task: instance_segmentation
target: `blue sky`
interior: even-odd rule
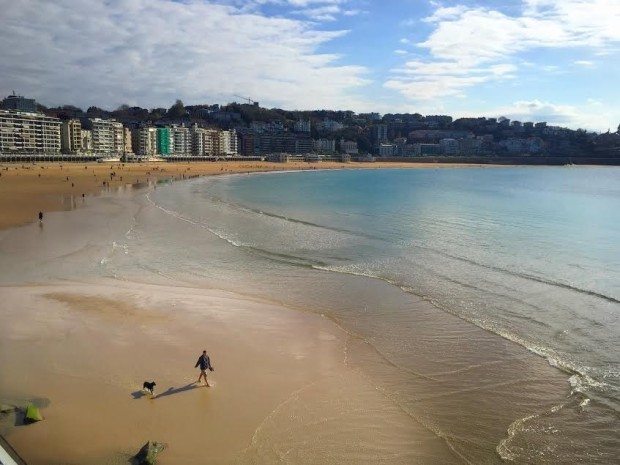
[[[502,116],[601,131],[615,130],[620,122],[620,0],[519,0],[495,1],[380,0],[55,0],[0,0],[0,93],[13,91],[34,97],[46,105],[68,104],[114,108],[123,103],[148,107],[169,106],[179,97],[187,104],[224,103],[235,100],[234,94],[247,95],[265,105],[294,109],[350,109],[357,111],[440,113],[456,116]]]

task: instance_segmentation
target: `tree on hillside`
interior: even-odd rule
[[[186,115],[186,111],[183,102],[179,99],[177,99],[175,103],[171,106],[167,112],[167,117],[173,119],[178,119],[182,118]]]
[[[163,118],[166,113],[166,109],[162,108],[153,108],[155,109],[151,109],[150,113],[149,118],[151,121],[155,122]]]
[[[108,118],[109,116],[109,112],[100,108],[95,106],[92,106],[87,109],[86,113],[87,117],[92,118]]]

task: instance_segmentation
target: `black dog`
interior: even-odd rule
[[[154,388],[156,385],[157,384],[153,381],[151,382],[145,381],[143,384],[143,390],[146,390],[150,391],[151,395],[154,395]]]

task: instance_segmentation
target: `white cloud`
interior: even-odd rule
[[[504,116],[513,120],[524,121],[545,121],[549,124],[566,127],[579,128],[598,131],[616,126],[613,112],[601,110],[600,103],[593,99],[588,99],[580,106],[557,104],[537,99],[527,101],[517,101],[511,104],[486,111],[481,115],[464,114],[460,116],[486,116],[497,117]]]
[[[283,9],[294,8],[288,12],[293,15],[304,16],[316,22],[328,22],[335,21],[338,16],[353,16],[360,13],[362,10],[354,9],[346,9],[342,8],[354,0],[229,0],[225,3],[231,4],[244,11],[260,12],[260,8],[266,5],[275,5]]]
[[[423,19],[423,22],[435,22],[445,20],[450,20],[455,19],[467,11],[467,7],[463,5],[457,5],[452,7],[445,7],[441,6],[435,10],[435,12],[429,17]]]
[[[297,10],[293,13],[305,16],[315,21],[334,21],[337,19],[337,15],[342,11],[338,5],[331,4],[333,5],[325,5],[313,8],[308,8],[300,10]]]
[[[471,67],[465,67],[454,61],[425,62],[418,60],[406,62],[404,67],[392,70],[395,78],[385,81],[384,87],[398,91],[407,98],[414,100],[433,100],[441,97],[450,96],[464,97],[463,89],[475,85],[491,81],[497,81],[513,77],[517,67],[510,64],[497,64],[489,66]]]
[[[576,65],[588,68],[592,68],[595,67],[595,63],[593,61],[585,60],[577,60],[573,62]]]
[[[515,57],[519,52],[540,48],[588,47],[597,52],[605,51],[620,43],[620,0],[524,0],[522,12],[519,16],[511,16],[493,9],[460,5],[448,7],[437,5],[435,12],[424,20],[435,28],[425,41],[416,45],[428,51],[430,58],[426,63],[417,62],[410,72],[404,72],[402,67],[393,70],[393,74],[383,86],[399,91],[403,96],[413,100],[424,100],[447,96],[463,96],[466,89],[482,83],[516,76]],[[586,66],[586,61],[574,62]]]
[[[416,111],[422,114],[451,114],[454,118],[471,117],[498,117],[503,116],[512,120],[537,122],[544,121],[551,125],[574,128],[581,128],[593,131],[606,131],[617,127],[617,116],[610,110],[603,107],[600,101],[589,98],[577,105],[567,105],[536,99],[515,101],[508,104],[480,110],[455,109],[454,101],[449,106],[441,101],[422,101],[414,105],[402,103],[395,108],[388,108],[378,111],[393,112],[409,112]]]
[[[151,106],[169,106],[178,97],[187,103],[224,102],[232,100],[232,94],[248,95],[264,104],[292,108],[347,108],[369,106],[357,96],[357,90],[368,83],[364,67],[338,64],[338,55],[319,53],[318,48],[347,31],[320,31],[311,22],[267,16],[235,7],[202,0],[173,1],[169,0],[93,0],[88,2],[32,0],[0,0],[2,23],[0,31],[0,91],[6,93],[13,89],[48,104],[68,103],[83,106],[95,105],[111,108],[123,103]],[[337,5],[341,1],[287,0],[292,6]]]

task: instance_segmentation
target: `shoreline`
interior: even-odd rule
[[[327,363],[333,368],[334,378],[330,380],[325,388],[328,391],[322,392],[322,395],[330,397],[337,394],[340,395],[345,387],[342,380],[346,380],[345,384],[349,384],[354,380],[355,383],[365,386],[364,389],[369,388],[373,390],[381,389],[377,386],[372,386],[370,378],[355,378],[354,373],[350,373],[351,366],[348,368],[342,364],[342,359],[347,360],[347,357],[352,355],[352,347],[355,347],[355,351],[365,350],[355,338],[351,340],[353,336],[350,334],[343,334],[343,333],[348,333],[347,325],[341,326],[343,322],[337,319],[333,321],[331,317],[328,317],[326,322],[332,329],[328,332],[331,338],[323,339],[316,339],[312,342],[308,342],[308,344],[318,347],[322,347],[325,349],[324,345],[332,346],[331,351],[331,355],[329,355]],[[415,451],[423,456],[429,452],[428,443],[432,444],[431,451],[438,456],[443,456],[444,460],[442,463],[458,463],[454,456],[450,455],[446,456],[442,455],[446,452],[443,448],[442,441],[437,443],[438,436],[433,433],[428,436],[429,432],[428,427],[424,427],[421,429],[415,427],[412,431],[412,426],[408,424],[405,418],[400,416],[403,414],[391,410],[394,406],[390,403],[388,404],[381,404],[392,416],[390,422],[387,423],[391,425],[394,420],[399,426],[397,431],[407,431],[407,433],[403,435],[403,442],[408,437],[407,441],[411,441],[410,436],[414,437],[416,441],[420,441],[420,444],[426,444],[425,446],[421,446]],[[258,296],[252,295],[252,293],[240,293],[234,292],[234,297],[235,307],[243,306],[248,302],[255,302],[259,300],[265,305],[278,308],[276,319],[280,325],[285,325],[290,324],[298,318],[302,318],[296,313],[301,313],[305,314],[306,321],[310,323],[309,327],[311,328],[316,324],[321,324],[322,316],[315,312],[308,311],[308,312],[298,309],[286,303],[281,303],[272,301],[266,302]],[[127,281],[126,285],[141,287],[145,289],[148,288],[152,289],[154,293],[160,295],[165,292],[166,288],[170,293],[174,290],[179,290],[184,294],[190,294],[195,295],[191,298],[197,298],[196,293],[198,291],[190,286],[179,288],[178,286],[168,287],[164,285],[137,283],[133,281]],[[255,453],[257,448],[260,448],[260,439],[255,438],[261,436],[260,432],[266,429],[270,431],[274,428],[278,428],[277,426],[269,422],[264,426],[264,419],[253,432],[252,438],[248,447],[251,453]],[[308,334],[308,326],[301,327],[293,323],[287,331],[289,331],[292,337],[288,342],[292,345],[293,341],[303,339],[308,340],[309,337],[312,341],[312,336]],[[243,326],[242,322],[235,320],[235,323],[221,328],[221,329],[233,342],[238,340],[241,335],[238,328]],[[312,378],[322,379],[322,374],[316,372],[310,373],[310,378],[303,378],[306,374],[301,373],[297,368],[290,368],[290,371],[286,371],[285,376],[292,375],[305,380],[304,382],[311,384],[316,380]],[[108,294],[113,294],[112,290],[109,285],[102,282],[92,283],[79,283],[79,281],[75,284],[82,285],[91,285],[97,287],[100,289],[93,298],[99,299]],[[296,390],[289,387],[288,393],[291,395],[286,399],[306,396],[310,396],[307,402],[317,402],[317,398],[313,398],[314,394],[305,390],[301,387]],[[56,299],[52,306],[57,307],[55,311],[61,314],[67,310],[66,306],[70,308],[76,304],[66,299]],[[264,417],[265,420],[269,418],[275,422],[276,417],[280,421],[286,420],[281,418],[275,414],[282,409],[281,404],[287,407],[288,409],[290,400],[285,400],[278,404],[279,403],[271,404],[276,406],[274,408],[269,415]],[[79,315],[82,323],[88,321],[96,321],[101,319],[102,316],[92,315],[92,312],[87,312],[89,315],[82,315],[85,305],[83,300],[81,304],[82,307],[77,315]],[[37,294],[37,286],[27,286],[20,288],[18,284],[9,287],[14,287],[22,296],[24,293],[30,297],[34,294]],[[380,403],[380,399],[376,398],[366,391],[363,392],[359,391],[347,391],[348,393],[347,397],[357,398],[357,396],[364,398],[371,396],[373,402]],[[116,402],[117,395],[122,395],[118,385],[113,382],[114,394],[109,393],[102,396],[110,402]],[[524,347],[515,342],[505,341],[513,345],[519,350],[508,349],[507,352],[511,354],[516,353],[517,358],[522,357],[527,360],[527,356],[519,353]],[[534,370],[544,374],[545,368],[540,366],[543,365],[548,366],[547,361],[546,360],[542,361],[541,357],[530,354],[537,359],[541,359],[541,362],[532,361],[532,365],[537,366]],[[289,351],[287,357],[292,357],[296,360],[302,360],[309,357],[308,353],[302,354],[296,349]],[[173,460],[181,458],[173,454],[163,453],[161,461],[162,464],[171,463],[178,463]],[[141,325],[148,323],[147,326],[152,326],[147,315],[142,314],[143,309],[138,311],[135,315],[141,319]],[[87,385],[81,384],[81,386],[87,391],[93,388],[88,383],[97,379],[97,374],[93,373],[89,375],[91,379],[86,381]],[[377,373],[383,372],[385,375],[388,380],[391,375],[387,369],[380,364],[376,364]],[[87,396],[82,396],[74,392],[73,395],[79,397],[83,407],[93,400]],[[53,377],[49,385],[53,385],[57,393],[62,393],[63,389],[62,386],[53,382],[54,372],[48,374]],[[118,332],[119,328],[113,329],[118,325],[119,321],[110,321],[106,322],[104,319],[104,324]],[[17,441],[28,441],[26,429],[22,429],[19,431],[22,436]],[[482,328],[479,329],[489,334],[489,339],[494,339],[494,337],[504,340],[502,337]],[[253,321],[257,323],[260,319],[260,312],[265,311],[269,311],[262,307],[254,316]],[[217,289],[211,289],[206,292],[211,295],[226,292],[232,292],[229,290],[221,291]],[[176,332],[176,338],[182,338],[186,336],[178,329],[171,329],[172,333]],[[151,347],[149,341],[143,338],[139,338],[138,349],[140,344],[148,344],[151,350],[156,350]],[[54,288],[54,289],[65,286],[66,289],[66,284],[56,282],[49,285]],[[209,321],[213,321],[217,322],[221,316],[216,313],[212,315]],[[106,300],[96,300],[104,306],[115,306],[110,302],[106,303]],[[191,458],[183,457],[184,463],[202,463],[200,462],[194,462]],[[146,439],[161,440],[166,441],[165,437],[154,437]],[[471,325],[473,324],[464,319],[459,318],[465,325]],[[407,445],[407,451],[411,454],[411,445],[409,442],[405,442]],[[244,355],[237,355],[237,360],[243,360],[248,353]],[[159,419],[158,428],[162,428],[163,417]],[[108,376],[112,376],[114,370],[108,369]],[[41,459],[41,461],[35,461],[39,459],[36,458],[34,463],[48,463]],[[244,172],[234,173],[227,172],[222,174],[245,174]],[[252,332],[252,339],[261,333]],[[83,293],[77,292],[82,300],[85,298]],[[84,459],[94,460],[92,455],[89,457],[84,456]],[[127,299],[119,298],[115,298],[114,301],[122,301]],[[91,212],[85,212],[83,216],[93,215]],[[34,225],[28,225],[24,227],[27,228],[34,229]],[[18,304],[16,300],[14,300],[16,308],[20,308],[20,304]],[[154,334],[154,338],[160,338],[162,334]],[[171,376],[168,379],[172,385],[174,377]],[[63,453],[70,455],[71,450],[65,450]],[[124,450],[126,450],[128,454],[130,446],[126,445]],[[35,427],[39,426],[39,429],[46,428],[41,425],[34,425]],[[513,419],[513,423],[519,421],[520,417],[516,419]],[[372,278],[368,278],[361,281],[375,280]],[[121,321],[120,330],[123,330],[123,322]],[[377,286],[380,287],[386,283],[378,283]],[[35,322],[37,320],[36,313],[33,314]],[[334,349],[333,346],[340,344],[339,348]],[[250,331],[251,327],[245,326],[246,330]],[[79,344],[71,346],[79,349]],[[65,398],[63,402],[68,402],[70,398]],[[83,459],[74,462],[77,463],[82,463]],[[228,463],[228,459],[223,459],[224,463]],[[345,348],[344,357],[341,349]],[[126,373],[130,371],[128,368],[123,371]],[[219,370],[214,374],[219,377]],[[143,295],[147,295],[149,293],[142,291]],[[27,442],[20,442],[21,445],[27,444]],[[100,453],[97,460],[103,457]],[[9,323],[7,330],[8,330],[12,327]],[[167,335],[164,339],[168,339],[171,335]],[[399,168],[392,165],[389,168]],[[563,386],[566,387],[565,378],[564,380]],[[278,429],[278,435],[283,433]],[[371,167],[374,168],[386,168],[382,166],[380,167]],[[266,406],[261,415],[267,410]],[[120,414],[118,410],[115,410],[116,414]],[[187,330],[187,321],[184,324]],[[336,329],[337,334],[333,333],[334,329]],[[307,368],[303,368],[302,371],[307,371]],[[424,168],[431,168],[436,166],[430,166]],[[71,430],[73,434],[77,434],[75,431]],[[100,445],[100,452],[102,449],[103,445]],[[346,166],[345,168],[353,168],[350,166]],[[157,325],[157,319],[153,322]],[[139,411],[136,415],[142,415]],[[181,440],[175,438],[175,442]],[[282,170],[270,170],[273,171],[284,171]],[[331,337],[334,336],[336,343]],[[142,444],[137,444],[136,447],[138,447]],[[228,350],[232,350],[229,345]],[[74,382],[79,382],[75,378]],[[107,385],[110,381],[105,381]],[[67,385],[63,387],[67,390]],[[191,408],[188,404],[186,408]],[[64,427],[69,427],[66,423]],[[247,432],[250,428],[245,428]],[[248,433],[244,433],[246,438]],[[171,458],[166,459],[166,455]],[[411,463],[406,461],[405,461],[402,463]],[[73,312],[77,311],[74,307]],[[170,411],[166,414],[171,415]],[[163,385],[160,388],[165,389]],[[137,390],[139,387],[133,387]],[[112,430],[115,428],[111,427],[109,428]],[[108,325],[113,322],[112,326]],[[289,171],[297,171],[297,169]],[[119,315],[111,317],[115,318]],[[114,351],[114,347],[110,350]],[[285,405],[281,403],[285,401]],[[275,417],[271,417],[272,413]],[[119,439],[117,435],[115,439]],[[221,174],[219,173],[211,173],[214,174]],[[228,455],[229,459],[232,456]],[[65,288],[65,295],[67,292]],[[194,301],[193,307],[196,303]],[[262,329],[269,329],[265,327]],[[225,455],[227,453],[221,452]],[[172,307],[169,308],[173,311]],[[238,380],[232,383],[238,382]],[[423,440],[419,438],[425,438]],[[447,166],[451,167],[455,166]]]
[[[367,163],[359,162],[342,163],[336,162],[290,162],[286,163],[268,162],[228,162],[130,163],[117,162],[103,163],[0,163],[0,209],[4,213],[0,219],[0,230],[36,222],[38,211],[47,212],[72,210],[76,208],[81,197],[99,196],[103,193],[116,191],[169,180],[179,181],[204,176],[312,170],[349,169],[420,169],[439,168],[443,169],[473,167],[490,168],[507,166],[501,165],[457,164],[439,163],[406,163],[384,162]],[[112,178],[109,173],[117,173]]]

